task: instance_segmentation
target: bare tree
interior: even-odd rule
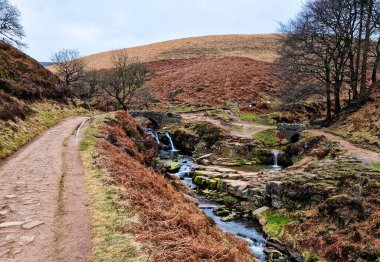
[[[24,47],[27,45],[21,41],[22,38],[25,37],[25,33],[23,27],[20,22],[20,11],[14,6],[10,4],[8,0],[0,0],[0,35],[2,36],[2,40],[10,44],[14,44],[19,47]]]
[[[58,75],[62,80],[66,86],[71,87],[78,87],[83,84],[83,80],[85,73],[85,62],[81,59],[78,51],[74,49],[62,49],[51,56],[51,60],[55,65],[58,71]]]
[[[145,83],[148,79],[150,74],[150,71],[145,65],[129,59],[127,54],[125,52],[119,51],[112,58],[113,67],[110,71],[105,73],[103,77],[103,81],[102,88],[107,92],[109,96],[113,97],[118,103],[118,107],[122,107],[124,110],[128,110],[130,107],[130,103],[137,90],[143,87]]]
[[[309,0],[297,17],[286,24],[281,26],[281,30],[285,35],[278,65],[298,76],[307,76],[314,80],[318,80],[325,85],[326,95],[326,121],[331,123],[332,113],[332,105],[331,96],[334,95],[334,114],[339,115],[342,109],[340,96],[343,84],[347,83],[350,87],[349,95],[351,103],[351,91],[355,102],[360,102],[367,99],[371,89],[377,81],[377,74],[380,61],[380,0]],[[370,85],[367,77],[370,72],[372,81]]]

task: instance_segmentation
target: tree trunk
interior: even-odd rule
[[[380,62],[380,37],[379,37],[377,42],[376,51],[376,56],[372,72],[372,78],[371,76],[372,85],[376,83],[377,81],[377,72]]]
[[[335,82],[334,87],[334,113],[336,114],[340,114],[341,112],[340,94],[340,92],[341,84],[339,82]]]
[[[366,83],[367,77],[367,70],[368,56],[370,44],[371,26],[372,15],[373,7],[373,0],[369,0],[365,2],[367,2],[368,8],[365,29],[365,38],[363,50],[363,55],[361,72],[360,85],[360,93],[361,97],[364,97],[367,93]]]
[[[331,102],[331,82],[326,82],[326,123],[331,123],[332,118],[331,107],[332,109]]]

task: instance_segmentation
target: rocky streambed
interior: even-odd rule
[[[282,175],[278,167],[249,165],[237,167],[206,166],[197,164],[191,157],[181,155],[177,152],[163,151],[161,154],[161,158],[169,173],[167,175],[171,180],[175,181],[176,187],[187,194],[192,196],[199,208],[223,230],[234,234],[248,242],[250,249],[255,257],[263,261],[302,261],[299,255],[290,249],[272,241],[264,232],[258,218],[260,213],[269,209],[265,205],[265,186],[266,182],[272,179],[278,178]],[[184,189],[181,183],[186,185],[188,189]],[[255,208],[258,206],[262,208]]]

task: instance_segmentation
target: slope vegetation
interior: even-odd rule
[[[60,85],[59,79],[48,70],[43,67],[36,61],[19,50],[5,43],[0,41],[0,159],[4,158],[32,139],[43,131],[55,124],[65,117],[80,114],[87,114],[88,112],[68,103],[67,99],[70,94],[67,90]]]
[[[249,58],[235,57],[209,58],[202,57],[197,58],[169,60],[163,60],[147,63],[149,67],[155,71],[155,75],[148,84],[154,95],[163,101],[186,103],[187,104],[201,104],[222,105],[228,102],[237,102],[248,106],[251,100],[267,100],[275,97],[283,83],[281,76],[274,73],[272,63],[254,60]]]

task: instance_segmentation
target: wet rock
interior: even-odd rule
[[[221,206],[213,210],[213,213],[217,216],[225,217],[229,215],[230,215],[230,211],[228,210],[226,206]]]
[[[179,171],[180,167],[180,163],[178,162],[171,162],[170,165],[169,171],[174,173]]]
[[[238,215],[234,212],[233,212],[227,216],[222,217],[221,220],[225,222],[229,222],[236,218],[237,216]]]
[[[270,207],[264,206],[262,207],[261,207],[255,210],[255,212],[254,210],[252,214],[255,216],[256,215],[258,215],[270,209],[268,208]]]

